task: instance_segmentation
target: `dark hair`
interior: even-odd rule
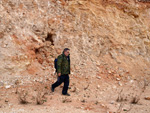
[[[68,50],[71,50],[69,48],[65,48],[63,51],[63,53]]]

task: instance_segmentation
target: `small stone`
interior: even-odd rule
[[[86,102],[84,98],[83,100],[80,101],[84,103]]]
[[[116,102],[112,101],[111,100],[110,104],[114,104]]]
[[[118,84],[121,86],[122,86],[122,84],[119,80]]]
[[[133,83],[133,80],[130,80],[130,83]]]
[[[76,92],[76,87],[72,87],[74,88],[71,88],[71,92]]]
[[[105,105],[103,104],[100,105],[103,107],[105,107]]]
[[[97,85],[98,90],[100,87],[100,85]]]
[[[6,99],[5,102],[8,102],[8,99]]]
[[[109,75],[111,72],[112,71],[108,71]]]
[[[7,89],[11,87],[11,85],[6,85],[5,88]]]
[[[120,81],[119,77],[118,79],[117,77],[116,80]]]
[[[150,100],[150,97],[145,97],[145,100]]]
[[[99,76],[96,77],[99,79],[101,79],[101,77]]]
[[[72,102],[72,100],[70,99],[65,98],[65,100],[64,98],[62,102],[65,103]]]
[[[114,85],[113,88],[114,89],[118,88]]]

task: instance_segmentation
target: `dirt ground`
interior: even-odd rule
[[[35,82],[35,83],[22,86],[17,85],[12,88],[1,88],[0,90],[1,94],[0,99],[0,113],[35,113],[39,112],[44,113],[60,113],[64,112],[75,113],[81,112],[82,113],[123,113],[150,113],[150,97],[150,86],[147,81],[138,81],[137,79],[120,81],[119,79],[114,80],[116,79],[114,77],[104,76],[101,77],[97,76],[96,78],[90,77],[86,78],[82,78],[74,76],[70,76],[70,81],[69,92],[72,96],[65,96],[61,95],[63,84],[55,89],[55,92],[52,93],[50,90],[50,86],[56,79],[56,77],[54,77],[53,81],[47,81],[44,83]],[[25,101],[24,103],[19,99],[21,98]],[[39,104],[37,100],[38,98],[41,103],[40,102]],[[37,92],[40,92],[44,94],[40,94]],[[27,93],[26,97],[25,95],[26,91]]]

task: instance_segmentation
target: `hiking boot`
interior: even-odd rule
[[[54,92],[54,87],[53,89],[51,85],[51,91]]]
[[[68,93],[65,94],[63,94],[61,95],[70,96],[70,94]]]

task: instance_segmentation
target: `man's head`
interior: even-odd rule
[[[63,51],[63,53],[66,55],[64,56],[68,56],[70,53],[70,49],[69,48],[65,48]]]

